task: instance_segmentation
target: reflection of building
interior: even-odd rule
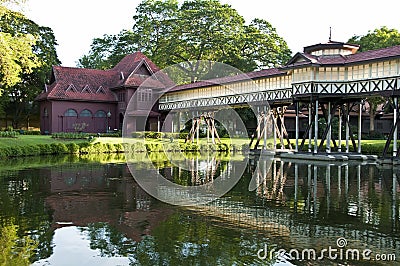
[[[42,133],[80,131],[87,132],[105,132],[110,129],[121,129],[127,106],[133,95],[135,94],[134,105],[131,109],[133,118],[139,124],[145,123],[143,110],[152,110],[151,103],[158,91],[151,89],[155,87],[160,89],[164,87],[166,77],[160,75],[143,85],[144,81],[150,76],[159,71],[158,67],[140,52],[125,56],[114,68],[107,70],[100,70],[54,66],[51,75],[50,85],[46,85],[44,91],[36,98],[40,103],[41,129]],[[156,130],[158,115],[156,106],[148,119],[146,128]],[[142,84],[141,90],[135,93]]]
[[[72,225],[85,227],[93,223],[105,222],[115,227],[129,238],[140,241],[141,235],[148,234],[151,229],[168,217],[170,210],[164,207],[162,211],[154,207],[150,208],[151,198],[136,184],[131,176],[127,172],[125,167],[121,165],[99,165],[89,164],[87,165],[81,165],[65,166],[42,171],[42,175],[48,175],[50,181],[46,189],[50,191],[50,195],[46,199],[47,205],[52,209],[53,221],[54,226],[59,226]]]

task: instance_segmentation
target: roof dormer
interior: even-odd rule
[[[355,54],[358,50],[360,46],[359,45],[340,42],[332,41],[330,39],[330,41],[326,43],[313,45],[305,47],[304,48],[304,52],[305,54],[309,54],[315,56],[335,56],[339,55],[344,56],[352,54]]]

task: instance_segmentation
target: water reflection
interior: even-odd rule
[[[63,157],[58,163],[54,160],[27,170],[11,163],[0,170],[0,226],[4,228],[11,223],[17,226],[18,243],[27,236],[38,243],[35,253],[30,260],[37,265],[103,264],[108,265],[183,265],[194,264],[216,265],[250,264],[255,265],[276,264],[285,258],[259,259],[256,252],[266,246],[281,249],[314,249],[319,251],[330,246],[336,247],[337,237],[345,237],[349,248],[370,249],[375,253],[396,254],[399,261],[400,256],[397,252],[400,242],[399,169],[378,167],[373,164],[349,162],[341,163],[325,163],[298,161],[288,161],[264,157],[252,159],[241,179],[228,194],[206,205],[191,207],[174,207],[160,202],[147,195],[134,181],[126,164],[122,163],[108,163],[104,160],[91,161],[87,158],[81,159]],[[167,160],[157,162],[157,171],[170,180],[190,185],[197,185],[207,181],[211,182],[218,175],[229,176],[240,161],[209,157],[194,158],[187,161],[196,172],[169,164]],[[311,259],[307,261],[295,260],[290,262],[297,265],[333,265],[345,263],[344,259],[316,261]],[[252,181],[256,185],[256,190],[248,190]],[[146,166],[138,161],[138,168]],[[358,264],[353,260],[348,264]],[[368,265],[365,261],[359,265]]]

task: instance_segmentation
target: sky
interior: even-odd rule
[[[374,2],[341,0],[330,1],[312,0],[293,1],[285,0],[278,1],[262,0],[219,0],[223,3],[229,4],[245,18],[247,23],[256,18],[261,18],[270,22],[277,32],[287,43],[293,54],[303,51],[303,47],[315,44],[327,42],[329,38],[330,26],[332,30],[332,40],[345,42],[354,35],[364,35],[373,30],[382,26],[396,29],[400,31],[400,21],[398,11],[400,7],[400,1],[388,0],[382,0]],[[28,0],[22,11],[26,16],[40,25],[52,28],[58,43],[57,52],[63,66],[74,67],[80,57],[89,52],[92,40],[105,34],[116,34],[125,29],[131,29],[133,25],[132,17],[135,13],[136,7],[142,0],[117,0],[109,1],[87,0]]]

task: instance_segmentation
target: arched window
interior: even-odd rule
[[[106,117],[106,112],[102,110],[98,110],[95,114],[95,117],[98,117],[102,118]]]
[[[73,109],[68,109],[64,114],[64,116],[71,117],[77,117],[77,112]]]
[[[48,109],[46,108],[44,108],[43,115],[44,113],[44,117],[48,117]]]
[[[90,111],[87,109],[86,109],[82,111],[81,110],[80,117],[91,117],[92,115],[91,111]]]

